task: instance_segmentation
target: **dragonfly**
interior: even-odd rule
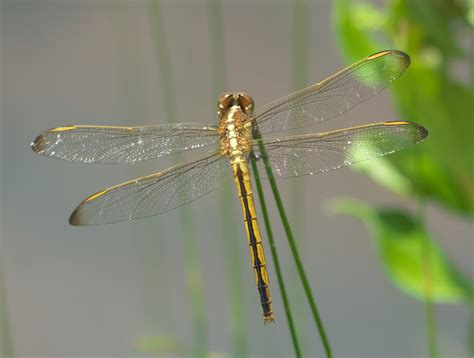
[[[388,121],[319,133],[276,137],[267,135],[317,124],[338,116],[380,92],[403,73],[411,63],[407,53],[396,50],[383,50],[361,60],[318,83],[277,100],[255,111],[252,96],[244,92],[228,92],[217,97],[217,125],[190,123],[125,127],[96,125],[70,125],[51,129],[37,136],[31,145],[34,152],[48,157],[83,163],[133,163],[206,147],[211,149],[195,160],[176,165],[165,170],[104,189],[84,199],[72,213],[69,220],[70,224],[79,226],[107,224],[147,217],[167,212],[197,199],[221,186],[233,175],[242,211],[264,323],[274,322],[271,293],[262,240],[253,195],[249,160],[254,159],[262,178],[267,178],[264,158],[275,178],[295,177],[323,172],[389,154],[422,141],[428,136],[428,131],[417,123],[406,121]],[[258,141],[262,141],[266,153],[261,152]],[[258,140],[254,138],[257,132],[261,134]]]

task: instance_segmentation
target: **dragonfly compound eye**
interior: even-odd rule
[[[230,108],[233,104],[234,100],[233,95],[233,93],[229,92],[228,92],[221,94],[218,98],[218,109],[220,110],[224,110]]]
[[[237,95],[237,99],[238,103],[241,107],[243,109],[248,113],[252,113],[254,108],[254,102],[251,96],[248,94],[244,92],[239,92]]]

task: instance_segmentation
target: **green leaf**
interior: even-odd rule
[[[450,70],[455,67],[451,62],[457,58],[456,67],[466,64],[473,54],[463,54],[457,41],[462,37],[459,31],[466,29],[470,9],[461,1],[436,0],[429,2],[394,0],[382,12],[365,3],[342,0],[336,0],[334,7],[335,30],[343,52],[349,63],[385,48],[399,48],[408,52],[413,63],[403,76],[390,87],[401,119],[417,122],[427,128],[430,134],[427,140],[415,147],[387,157],[378,162],[361,164],[359,168],[376,182],[400,195],[414,195],[436,201],[445,207],[458,213],[474,215],[474,187],[471,183],[474,175],[473,144],[474,122],[472,115],[472,104],[474,100],[474,86],[463,84]],[[376,21],[377,13],[386,21]],[[381,39],[387,42],[382,45]]]
[[[180,353],[182,354],[191,352],[189,348],[183,345],[176,340],[172,337],[165,335],[158,335],[156,336],[147,336],[138,338],[135,342],[134,346],[136,351],[144,353]]]
[[[366,3],[360,3],[358,4],[354,4],[350,15],[353,22],[360,24],[361,28],[367,31],[373,31],[380,30],[385,24],[385,18],[382,13],[376,8],[370,4]]]
[[[472,133],[474,133],[474,122],[470,114],[474,96],[473,91],[456,83],[436,70],[414,59],[414,66],[406,74],[405,78],[392,87],[398,109],[404,119],[418,122],[428,128],[430,135],[428,139],[414,150],[408,150],[390,159],[403,175],[411,180],[420,196],[434,199],[447,207],[462,213],[474,214],[474,188],[471,183],[474,170]]]
[[[158,335],[154,336],[146,336],[138,338],[135,342],[134,347],[136,352],[151,354],[157,354],[160,356],[169,356],[170,354],[173,356],[195,356],[196,349],[193,349],[182,344],[173,337],[165,335]],[[228,358],[230,357],[227,353],[213,352],[206,352],[205,356],[209,358]]]
[[[400,195],[404,195],[405,196],[413,194],[415,191],[413,185],[407,177],[403,175],[393,163],[385,157],[383,157],[373,160],[363,161],[353,165],[352,169],[365,174],[380,185],[385,187]]]
[[[469,2],[468,0],[468,5],[467,20],[470,25],[474,25],[474,1],[470,0]]]
[[[376,10],[368,4],[364,4],[365,10],[359,7],[357,11],[351,6],[350,6],[347,0],[336,0],[334,3],[335,5],[333,13],[333,18],[334,30],[341,45],[342,50],[347,58],[349,58],[353,61],[363,58],[370,54],[374,53],[380,50],[380,45],[373,40],[370,36],[367,36],[367,28],[364,28],[363,21],[360,21],[361,17],[372,18],[373,14]]]
[[[340,199],[332,203],[331,208],[333,212],[350,215],[362,221],[371,232],[377,246],[383,266],[392,282],[404,292],[418,299],[425,299],[427,279],[429,280],[432,301],[440,303],[467,303],[472,304],[474,300],[474,293],[470,282],[456,268],[439,246],[417,222],[413,217],[400,210],[383,208],[373,208],[363,202],[352,199]],[[430,272],[426,276],[426,261],[423,261],[423,257],[428,258]]]
[[[207,357],[210,358],[230,358],[230,355],[224,353],[216,352],[209,352]]]
[[[456,33],[451,22],[466,11],[455,4],[455,1],[450,2],[442,0],[422,1],[407,1],[405,0],[400,2],[404,9],[403,18],[414,24],[420,28],[423,35],[423,43],[429,46],[432,46],[442,51],[445,56],[455,56],[461,54],[461,49],[457,42]]]

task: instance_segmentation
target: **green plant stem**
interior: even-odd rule
[[[309,304],[311,309],[314,321],[319,332],[322,343],[327,357],[332,357],[332,353],[330,345],[315,301],[297,248],[296,242],[294,238],[277,186],[269,161],[267,153],[262,140],[261,133],[257,130],[253,137],[258,140],[259,149],[261,153],[267,175],[284,228],[292,254]]]
[[[436,328],[436,313],[432,295],[432,273],[428,238],[424,235],[422,235],[422,241],[420,246],[421,250],[422,264],[422,271],[425,295],[425,310],[426,330],[429,355],[432,358],[438,357],[438,352]],[[425,213],[426,207],[425,202],[422,198],[418,198],[418,218],[420,229],[424,233],[425,219]]]
[[[470,315],[468,325],[467,340],[467,344],[468,356],[472,358],[474,358],[474,310],[472,306],[470,308]]]
[[[309,5],[308,0],[294,0],[293,5],[293,45],[293,67],[292,65],[293,90],[296,91],[306,87],[308,78],[309,48]]]
[[[182,217],[182,235],[184,250],[186,282],[188,292],[191,306],[195,356],[203,357],[207,355],[208,339],[204,303],[204,296],[202,284],[202,276],[199,265],[198,251],[194,236],[194,230],[191,216],[188,209],[184,207],[180,210]],[[163,18],[161,12],[159,0],[152,0],[150,11],[153,21],[152,25],[154,30],[159,72],[161,77],[161,82],[163,90],[163,103],[168,122],[173,123],[177,123],[174,82],[172,78],[171,63],[168,54],[169,53],[163,26]]]
[[[309,76],[309,51],[310,47],[309,38],[309,16],[310,12],[308,0],[293,0],[292,37],[292,80],[293,84],[292,88],[294,92],[306,87]],[[304,224],[304,215],[302,215],[302,210],[305,197],[304,193],[304,189],[300,182],[294,180],[291,184],[291,198],[289,202],[291,212],[295,214],[292,219],[293,223],[293,228],[296,239],[301,249],[304,242],[298,240],[302,235]],[[301,295],[296,295],[294,305],[294,315],[299,324],[300,331],[304,332],[309,330],[309,324],[304,307],[304,303],[305,297]],[[292,268],[290,271],[290,289],[298,285],[298,279],[296,270]],[[307,351],[309,347],[310,337],[302,334],[300,342],[303,351]],[[304,260],[304,249],[302,255]]]
[[[2,267],[0,261],[0,357],[13,357],[13,346],[10,331],[10,326],[8,316],[7,302],[5,285],[4,283]]]
[[[251,154],[251,163],[254,174],[259,200],[267,233],[276,274],[280,289],[288,324],[291,335],[296,357],[302,357],[301,349],[298,340],[296,331],[284,282],[278,255],[275,244],[273,234],[266,204],[260,179],[259,171],[258,170],[255,157]]]
[[[186,283],[190,299],[191,306],[194,341],[194,347],[196,356],[203,357],[207,356],[208,344],[207,329],[205,313],[205,306],[203,289],[202,276],[199,265],[198,250],[197,244],[194,235],[194,225],[190,211],[185,208],[182,213],[182,222],[184,223],[182,231],[184,245],[183,245],[185,257]]]
[[[138,39],[141,30],[137,23],[139,18],[130,14],[129,7],[125,2],[116,5],[116,10],[109,12],[110,19],[113,29],[114,46],[116,50],[115,55],[120,82],[118,88],[120,111],[124,111],[124,116],[132,120],[131,124],[140,125],[134,121],[140,122],[145,118],[150,118],[144,87],[145,72],[141,54],[141,45]],[[169,307],[172,301],[169,296],[161,293],[169,288],[164,284],[156,285],[156,282],[167,282],[168,273],[166,271],[169,266],[167,261],[168,255],[168,240],[159,240],[153,239],[152,241],[144,240],[134,241],[141,266],[141,272],[143,299],[143,310],[151,324],[150,329],[153,333],[165,329],[170,329],[175,320],[171,320]],[[148,236],[143,230],[142,226],[130,226],[131,237],[144,237]],[[156,302],[159,298],[160,304],[158,310]],[[130,174],[136,174],[136,170]]]

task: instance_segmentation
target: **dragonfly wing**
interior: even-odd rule
[[[271,168],[274,176],[278,178],[283,178],[306,175],[332,170],[358,162],[386,155],[422,141],[429,134],[425,128],[414,122],[385,122],[322,133],[264,140],[264,144],[268,155]],[[266,177],[265,167],[257,141],[253,141],[252,148],[257,160],[260,176]]]
[[[339,115],[380,92],[403,73],[410,64],[410,59],[408,55],[400,51],[392,50],[387,50],[372,55],[346,68],[323,81],[307,88],[282,98],[259,110],[253,118],[262,134],[287,130],[315,124]]]
[[[84,226],[105,224],[146,217],[166,212],[190,202],[218,188],[229,176],[230,172],[226,158],[221,155],[219,151],[214,151],[199,159],[175,166],[161,172],[126,182],[109,188],[87,197],[75,210],[70,217],[70,224]]]
[[[93,163],[132,163],[143,160],[156,158],[218,143],[219,139],[215,128],[206,126],[202,124],[172,124],[168,125],[159,125],[132,127],[74,125],[52,129],[41,134],[34,140],[31,146],[36,153],[50,157],[71,161]]]

